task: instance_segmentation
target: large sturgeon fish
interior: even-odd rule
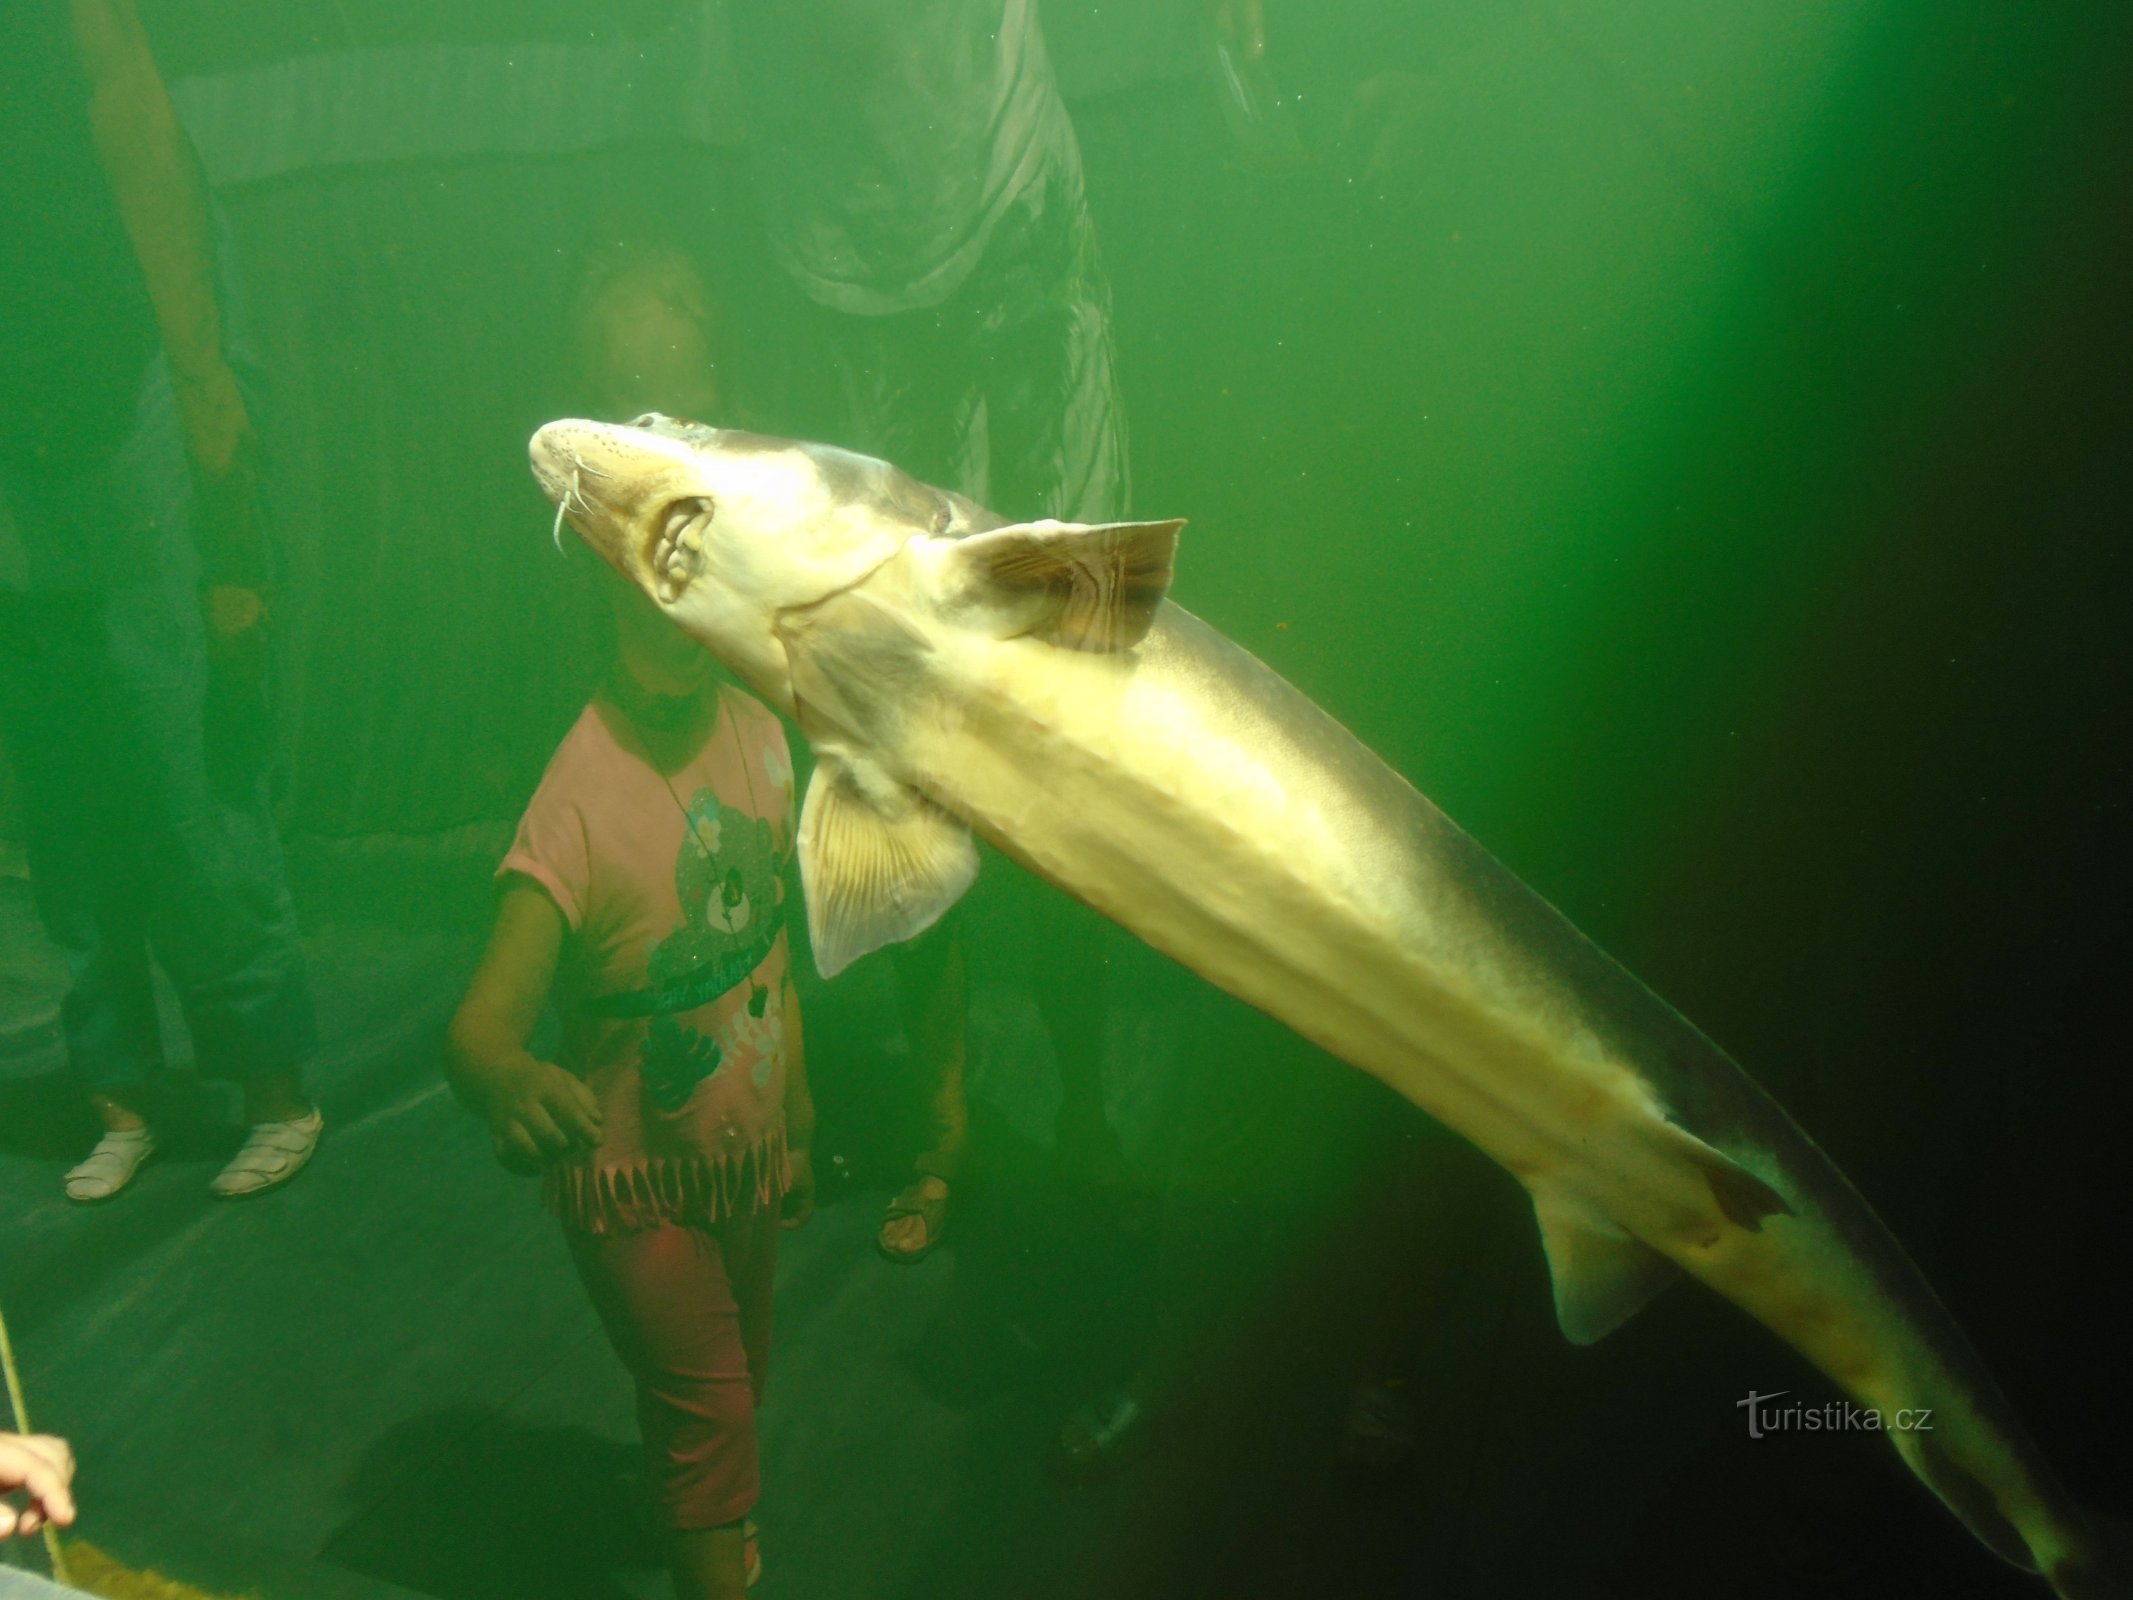
[[[1765,1323],[1880,1419],[1928,1419],[1889,1433],[1908,1464],[1988,1547],[2081,1600],[2118,1592],[2083,1513],[2066,1497],[1949,1314],[1864,1201],[1790,1118],[1706,1037],[1585,937],[1325,712],[1243,649],[1165,598],[1181,523],[1014,524],[863,455],[650,415],[629,426],[558,420],[532,438],[534,475],[581,537],[803,730],[817,758],[797,845],[814,951],[823,975],[931,925],[974,879],[976,834],[1190,968],[1393,1087],[1509,1169],[1532,1195],[1565,1334],[1585,1344],[1616,1327],[1684,1271]]]

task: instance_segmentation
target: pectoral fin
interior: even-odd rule
[[[1546,1190],[1535,1193],[1535,1206],[1551,1271],[1558,1322],[1568,1340],[1580,1346],[1594,1343],[1627,1321],[1679,1275],[1681,1270],[1660,1253],[1572,1199]]]
[[[955,549],[965,587],[957,599],[985,611],[1000,636],[1035,636],[1070,650],[1109,651],[1131,648],[1145,636],[1169,587],[1181,521],[1087,525],[1042,521],[1008,526],[962,539]]]
[[[936,922],[966,890],[977,872],[977,853],[966,826],[913,789],[899,783],[870,762],[822,748],[803,804],[797,847],[816,965],[825,979],[884,945],[912,938]]]

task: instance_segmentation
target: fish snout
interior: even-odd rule
[[[551,503],[562,504],[569,489],[571,470],[576,458],[570,447],[571,435],[578,425],[573,421],[566,420],[545,424],[532,435],[528,448],[530,465],[538,486]]]
[[[529,460],[538,486],[551,501],[569,512],[591,511],[593,502],[587,497],[614,478],[613,470],[602,461],[611,453],[602,449],[606,430],[602,424],[566,420],[548,423],[535,432],[529,444]]]
[[[538,486],[557,509],[555,535],[560,542],[561,528],[566,519],[591,548],[630,577],[642,580],[643,573],[632,570],[633,542],[627,534],[638,473],[627,470],[636,464],[618,453],[613,444],[618,430],[609,424],[565,418],[540,427],[529,441],[529,460]]]

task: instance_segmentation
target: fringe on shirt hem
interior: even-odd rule
[[[576,1165],[548,1168],[542,1183],[548,1209],[573,1231],[594,1236],[635,1233],[663,1226],[708,1224],[772,1206],[782,1199],[791,1182],[786,1132],[781,1121],[750,1148],[723,1155],[699,1154],[669,1158],[647,1158],[619,1165]]]

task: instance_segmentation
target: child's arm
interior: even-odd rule
[[[814,1207],[815,1181],[810,1150],[815,1129],[815,1111],[807,1075],[805,1045],[797,987],[788,980],[784,991],[784,1021],[785,1081],[784,1106],[791,1181],[784,1202],[783,1226],[796,1227],[807,1221]]]
[[[563,915],[546,892],[524,879],[511,879],[502,895],[488,947],[448,1031],[446,1076],[458,1097],[487,1120],[499,1161],[521,1172],[596,1146],[601,1136],[600,1110],[591,1090],[574,1075],[529,1053],[526,1047],[548,998],[566,930]]]

